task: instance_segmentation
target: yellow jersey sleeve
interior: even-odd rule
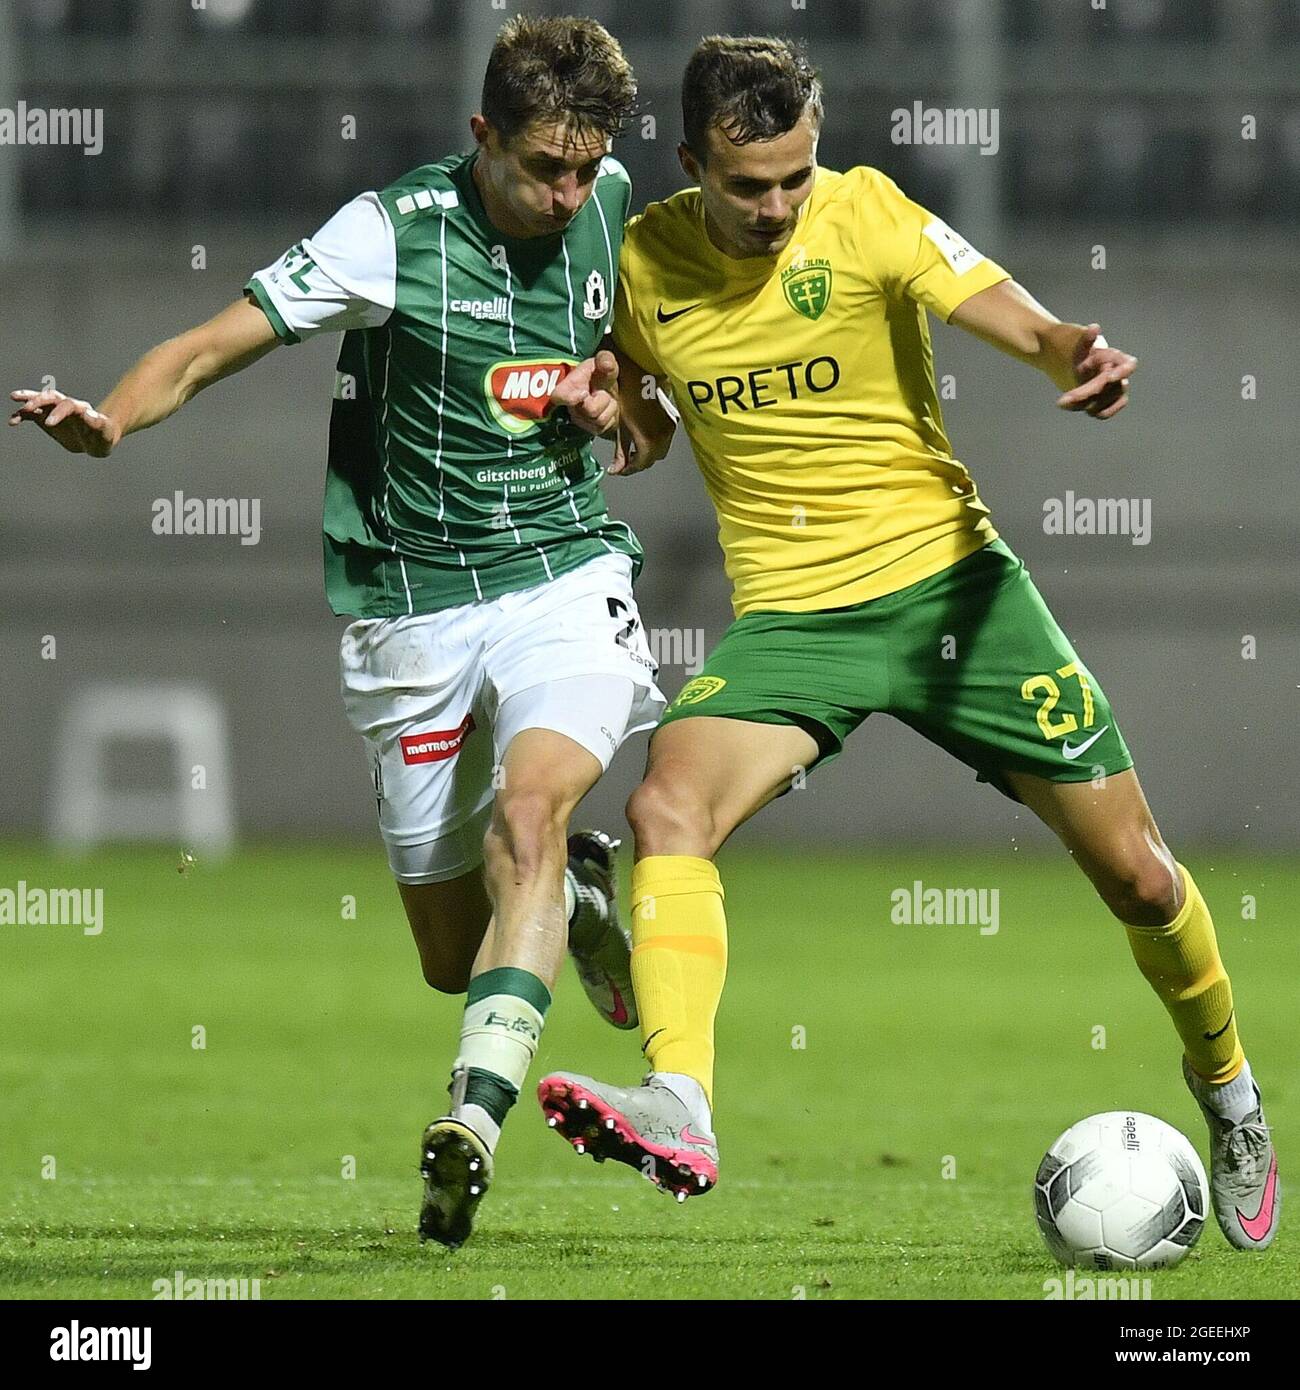
[[[906,196],[888,176],[876,169],[863,167],[855,172],[861,175],[863,187],[857,202],[857,232],[862,263],[874,274],[882,291],[892,299],[911,298],[947,322],[960,304],[978,292],[1011,278],[1009,272],[983,255],[940,218]]]
[[[642,321],[653,303],[652,276],[639,266],[635,272],[640,291],[635,298],[629,290],[629,281],[633,274],[634,251],[627,236],[641,219],[637,217],[628,224],[621,251],[612,335],[617,348],[644,370],[662,378],[665,373],[648,341],[650,325]]]

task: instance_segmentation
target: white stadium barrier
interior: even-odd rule
[[[224,709],[214,694],[205,688],[170,682],[131,683],[106,682],[85,686],[73,699],[58,724],[50,834],[53,842],[66,851],[79,851],[106,840],[130,840],[175,843],[181,850],[198,849],[210,858],[227,854],[234,844],[234,817],[231,789],[229,747]],[[168,741],[172,748],[172,773],[169,788],[114,792],[106,783],[105,753],[110,743],[135,740]]]

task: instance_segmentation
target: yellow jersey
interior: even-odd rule
[[[615,343],[643,369],[668,380],[715,508],[736,615],[755,610],[808,611],[853,605],[900,589],[944,569],[997,538],[987,510],[944,433],[926,309],[947,320],[965,298],[1010,277],[878,170],[861,166],[842,173],[819,167],[791,241],[777,257],[729,258],[707,236],[700,190],[691,188],[648,207],[625,227],[613,328]]]

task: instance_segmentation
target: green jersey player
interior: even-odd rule
[[[589,996],[616,1027],[636,1026],[626,935],[613,910],[610,841],[593,834],[564,839],[570,814],[630,733],[654,725],[664,704],[631,589],[642,551],[630,529],[607,514],[590,437],[616,428],[615,359],[599,347],[609,325],[630,181],[608,151],[636,99],[633,75],[615,40],[594,20],[516,18],[501,30],[487,65],[481,112],[470,119],[476,149],[415,170],[383,190],[364,193],[247,283],[245,296],[210,322],[150,351],[97,408],[57,392],[18,391],[12,423],[34,421],[67,449],[104,457],[125,435],[164,420],[203,387],[249,365],[272,349],[323,332],[343,332],[332,405],[324,518],[325,583],[333,612],[351,618],[340,647],[346,713],[366,744],[386,847],[429,984],[467,997],[448,1113],[425,1130],[420,1235],[460,1246],[492,1174],[494,1148],[536,1050],[567,935]]]

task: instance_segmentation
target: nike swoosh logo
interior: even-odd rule
[[[1067,760],[1074,760],[1080,756],[1108,731],[1109,724],[1095,733],[1080,745],[1071,747],[1067,739],[1063,741],[1061,751],[1063,757]]]
[[[1240,1224],[1247,1237],[1253,1241],[1260,1241],[1266,1236],[1272,1223],[1277,1181],[1277,1159],[1274,1153],[1259,1210],[1254,1218],[1247,1218],[1238,1208],[1236,1214]]]
[[[716,1142],[712,1136],[699,1136],[687,1124],[680,1132],[682,1143],[712,1147]]]
[[[700,306],[700,302],[693,304],[666,314],[662,302],[656,307],[656,318],[660,324],[666,324]]]
[[[615,1007],[608,1015],[610,1022],[619,1027],[628,1021],[628,1014],[624,1000],[617,986],[610,980],[610,987],[614,997]]]
[[[641,1050],[644,1056],[646,1054],[646,1050],[650,1044],[659,1034],[666,1030],[666,1026],[658,1029],[649,1036],[642,1045]]]
[[[1205,1040],[1216,1040],[1224,1034],[1232,1021],[1235,1010],[1230,1012],[1229,1017],[1221,1029],[1215,1032],[1202,1034]]]

